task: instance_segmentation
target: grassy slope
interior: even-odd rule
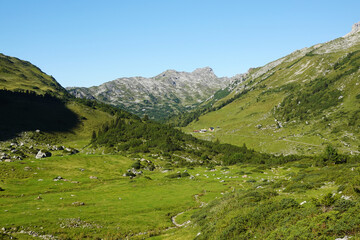
[[[338,165],[321,167],[308,164],[291,163],[277,168],[263,169],[259,173],[259,168],[252,170],[253,174],[246,174],[257,181],[252,183],[244,183],[232,193],[227,194],[221,199],[215,201],[193,215],[193,219],[201,228],[201,234],[197,239],[293,239],[333,239],[347,235],[359,240],[359,221],[357,212],[359,208],[359,195],[357,190],[359,164]],[[325,197],[328,193],[332,197]]]
[[[198,121],[194,121],[182,130],[189,133],[197,129],[212,127],[218,127],[214,133],[198,134],[193,135],[200,138],[210,140],[218,139],[222,142],[238,145],[245,143],[249,146],[263,152],[280,153],[293,153],[310,154],[318,152],[323,149],[324,144],[331,142],[344,152],[357,151],[360,137],[358,126],[348,127],[348,120],[359,110],[360,100],[355,97],[360,94],[359,71],[342,77],[337,81],[328,87],[329,91],[338,89],[344,97],[339,104],[324,111],[307,119],[290,119],[298,122],[284,124],[285,120],[279,118],[274,109],[291,93],[303,88],[312,81],[317,81],[316,78],[323,77],[330,79],[345,72],[351,67],[346,63],[344,68],[334,70],[334,64],[340,61],[350,53],[360,49],[360,43],[349,49],[323,54],[310,54],[315,48],[305,49],[306,55],[302,52],[296,52],[286,57],[285,61],[257,77],[256,73],[259,69],[252,70],[250,76],[244,84],[250,91],[219,110],[207,113],[200,117]],[[236,95],[236,91],[214,104],[215,108]],[[275,119],[280,119],[285,128],[277,129]],[[283,86],[298,83],[296,89],[288,90]],[[322,120],[325,115],[326,121]]]
[[[3,89],[4,88],[8,90],[28,90],[36,92],[38,94],[51,93],[58,97],[61,96],[67,95],[66,90],[59,84],[56,81],[53,77],[48,75],[43,72],[37,67],[33,65],[29,62],[21,60],[17,58],[4,55],[0,53],[0,88]]]

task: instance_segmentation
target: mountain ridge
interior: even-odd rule
[[[181,113],[194,108],[212,95],[218,90],[226,87],[230,83],[231,79],[226,77],[218,78],[210,67],[198,68],[191,72],[178,71],[174,70],[167,70],[153,77],[148,78],[142,77],[125,77],[116,79],[112,81],[106,82],[98,86],[94,86],[89,88],[81,87],[67,87],[66,89],[74,96],[80,98],[94,99],[117,106],[136,114],[140,116],[147,114],[151,118],[158,120],[167,118],[169,115]]]
[[[200,116],[194,115],[191,123],[183,130],[189,133],[197,129],[201,129],[213,126],[220,126],[218,130],[213,133],[195,134],[197,137],[209,140],[216,140],[237,145],[245,143],[256,150],[267,152],[289,154],[313,154],[321,151],[330,142],[343,151],[349,153],[358,153],[359,138],[359,125],[360,90],[359,86],[360,48],[360,33],[355,25],[351,33],[330,41],[301,49],[258,68],[250,69],[242,82],[234,82],[230,93],[223,98],[211,103],[209,108]]]

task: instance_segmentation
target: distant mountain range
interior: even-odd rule
[[[231,78],[218,78],[210,67],[196,69],[192,72],[180,72],[173,70],[168,70],[154,77],[149,78],[141,77],[120,78],[100,85],[88,88],[82,87],[67,87],[68,92],[78,98],[96,99],[102,102],[117,106],[139,116],[146,114],[151,118],[156,120],[165,119],[170,116],[188,111],[195,108],[201,103],[206,100],[219,90],[228,86],[232,80]]]

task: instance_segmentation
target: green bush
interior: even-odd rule
[[[142,165],[141,167],[141,162],[138,160],[132,164],[131,167],[138,170],[139,169],[141,169]]]
[[[340,198],[341,199],[336,200],[334,203],[334,207],[335,207],[334,209],[341,212],[345,212],[346,211],[350,208],[355,206],[355,202],[353,202],[353,201]]]
[[[187,172],[182,172],[180,176],[183,177],[188,177],[191,175]]]
[[[283,209],[298,207],[299,207],[299,204],[292,198],[285,198],[281,200],[280,203],[280,207]]]

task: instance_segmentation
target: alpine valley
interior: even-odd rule
[[[190,73],[168,70],[152,78],[135,77],[118,79],[90,88],[75,87],[63,88],[54,78],[27,61],[0,54],[0,239],[199,239],[360,239],[360,24],[355,24],[349,34],[334,40],[299,50],[266,65],[232,77],[217,77],[209,67],[197,69]]]

